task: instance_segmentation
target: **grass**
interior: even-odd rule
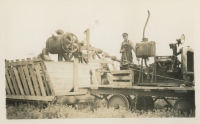
[[[22,104],[8,105],[6,106],[7,114],[6,112],[7,118],[8,119],[44,119],[73,118],[164,118],[191,117],[195,117],[195,112],[191,112],[188,116],[186,113],[182,114],[179,112],[174,112],[173,109],[167,109],[162,106],[166,105],[161,101],[160,103],[159,101],[155,103],[155,109],[150,111],[141,111],[133,110],[131,111],[126,109],[122,107],[119,108],[121,109],[108,108],[105,106],[105,102],[101,100],[102,101],[98,101],[97,107],[92,106],[94,105],[86,104],[79,104],[77,108],[67,105],[54,104],[50,104],[46,107],[45,108],[41,108],[35,105],[31,104]]]

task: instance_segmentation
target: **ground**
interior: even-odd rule
[[[88,103],[83,104],[79,104],[77,108],[68,105],[50,104],[47,105],[42,108],[40,106],[32,104],[22,104],[22,103],[11,105],[6,105],[7,114],[7,119],[38,119],[67,118],[164,118],[191,117],[195,117],[195,112],[191,112],[188,116],[186,113],[182,114],[179,113],[181,112],[175,112],[171,109],[166,107],[166,103],[162,100],[157,100],[154,106],[153,110],[142,111],[134,110],[127,110],[124,108],[117,109],[111,108],[107,108],[104,100],[98,100],[96,105]],[[174,104],[174,100],[169,101],[173,104]]]

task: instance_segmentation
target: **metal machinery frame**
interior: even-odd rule
[[[147,55],[147,57],[142,57],[141,65],[133,65],[129,64],[125,70],[117,70],[114,64],[114,61],[119,61],[115,56],[111,56],[107,53],[90,45],[90,30],[88,29],[84,31],[85,39],[85,43],[78,43],[78,52],[73,51],[73,47],[71,50],[74,52],[67,52],[63,53],[58,50],[58,62],[49,62],[36,58],[19,61],[19,60],[9,62],[6,59],[5,66],[6,90],[6,98],[10,99],[44,101],[56,101],[63,104],[76,104],[79,102],[89,102],[94,101],[96,97],[103,98],[108,102],[108,107],[113,107],[118,108],[122,106],[129,108],[142,109],[152,109],[155,101],[158,99],[164,99],[167,104],[171,107],[173,107],[167,99],[169,97],[174,97],[178,99],[174,106],[174,109],[187,111],[191,109],[195,109],[195,90],[194,86],[185,86],[191,81],[176,79],[169,77],[161,76],[156,73],[156,62],[161,61],[158,56],[153,55]],[[144,75],[143,60],[144,58],[146,66],[146,59],[153,56],[155,61],[154,64],[148,67],[153,71]],[[195,74],[191,72],[192,68],[186,69],[191,64],[186,64],[183,69],[185,77]],[[163,83],[157,82],[157,77],[161,77],[169,79],[168,82]],[[143,40],[144,42],[138,45],[149,43],[147,38],[145,38],[143,33]],[[82,81],[89,82],[89,86],[80,85]],[[76,42],[71,39],[70,44],[66,47],[68,48]],[[97,67],[94,63],[101,65],[101,67]],[[49,41],[47,44],[47,48],[50,47],[48,43],[53,41]],[[66,62],[60,62],[64,58]],[[110,58],[112,60],[106,60],[106,58]],[[26,90],[29,86],[30,91]],[[185,53],[184,49],[181,53]],[[134,94],[134,98],[130,97]],[[144,81],[144,76],[147,79]],[[63,34],[62,32],[57,34]],[[59,39],[62,36],[58,36]],[[52,51],[55,55],[55,51]],[[80,75],[85,75],[81,77]],[[141,52],[142,56],[143,52]]]

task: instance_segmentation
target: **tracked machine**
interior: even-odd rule
[[[171,56],[156,56],[156,43],[148,40],[145,36],[145,30],[150,14],[148,11],[148,17],[144,28],[142,41],[136,44],[136,56],[142,60],[140,65],[130,63],[122,64],[119,70],[115,64],[120,62],[115,56],[111,56],[102,50],[91,46],[90,43],[90,30],[88,29],[84,31],[85,39],[81,43],[73,33],[64,33],[61,29],[55,32],[59,35],[48,38],[46,42],[46,46],[38,56],[31,59],[23,60],[17,60],[5,61],[6,100],[31,101],[53,102],[73,105],[84,102],[93,102],[97,98],[106,99],[108,107],[113,107],[117,109],[121,106],[132,109],[144,110],[153,109],[155,101],[158,99],[163,99],[169,107],[188,113],[192,110],[195,110],[194,67],[194,53],[192,47],[182,47],[177,53],[177,47],[185,41],[185,37],[183,34],[179,40],[178,38],[176,43],[169,44],[169,48],[174,52]],[[58,54],[58,62],[52,61],[49,54]],[[167,100],[170,98],[176,99],[174,106]],[[149,65],[147,62],[150,57],[155,61]],[[181,60],[177,59],[180,54]]]

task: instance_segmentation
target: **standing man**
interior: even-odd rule
[[[135,53],[135,47],[133,43],[129,40],[128,39],[128,34],[127,33],[123,33],[122,35],[124,40],[121,45],[120,53],[122,53],[120,65],[121,63],[121,65],[133,63],[133,60],[132,49]]]

